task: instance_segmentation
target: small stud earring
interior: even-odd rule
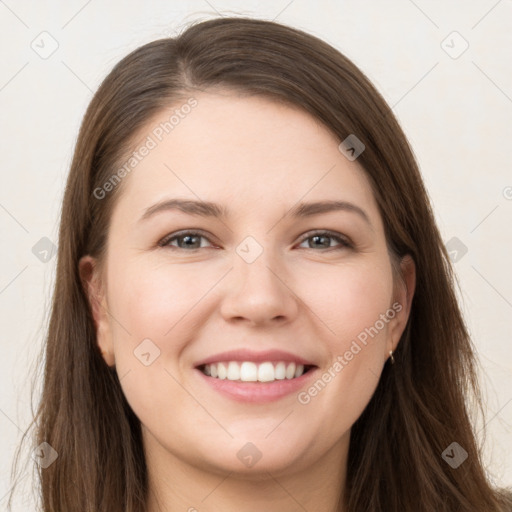
[[[393,351],[391,349],[390,353],[389,351],[390,359],[391,364],[394,364],[395,362],[393,355]]]

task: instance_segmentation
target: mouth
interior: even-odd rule
[[[194,374],[199,377],[199,386],[203,386],[224,397],[242,403],[263,404],[288,398],[299,392],[301,388],[308,385],[315,377],[318,372],[319,368],[313,361],[287,351],[278,350],[255,351],[244,348],[240,348],[212,355],[195,363],[194,368]]]
[[[316,366],[284,361],[265,361],[261,362],[249,361],[224,361],[198,365],[197,369],[203,373],[204,375],[213,379],[232,381],[242,383],[247,382],[271,383],[277,381],[283,381],[297,379],[316,368]]]

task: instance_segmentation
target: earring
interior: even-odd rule
[[[393,355],[393,351],[391,349],[390,353],[389,351],[390,359],[391,364],[394,364],[395,362]]]

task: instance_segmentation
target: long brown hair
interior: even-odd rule
[[[384,223],[388,245],[396,258],[410,253],[416,265],[416,288],[409,321],[394,355],[395,365],[386,363],[374,396],[352,428],[344,503],[338,507],[346,512],[499,512],[512,505],[512,497],[492,487],[485,472],[469,406],[483,415],[474,349],[456,299],[454,277],[413,153],[389,106],[362,72],[341,53],[323,41],[304,32],[277,23],[247,18],[220,18],[190,25],[179,37],[161,39],[142,46],[121,60],[106,78],[89,105],[81,127],[65,191],[61,215],[55,289],[43,357],[44,371],[43,391],[33,423],[36,446],[46,441],[58,454],[57,460],[47,468],[37,467],[43,511],[48,512],[143,512],[147,498],[148,482],[139,421],[125,399],[115,369],[107,367],[97,347],[94,322],[78,271],[78,261],[85,253],[100,258],[104,255],[111,211],[122,185],[99,199],[93,192],[107,182],[129,152],[134,136],[160,110],[198,91],[219,86],[250,95],[259,95],[305,109],[342,140],[354,133],[366,146],[358,161],[369,177]],[[468,457],[457,469],[448,464],[442,453],[455,442],[467,452]]]

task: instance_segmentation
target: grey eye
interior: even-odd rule
[[[301,243],[308,242],[308,248],[327,248],[325,249],[336,247],[331,245],[331,241],[335,240],[341,248],[349,247],[350,245],[345,239],[337,235],[330,232],[317,232],[303,239]]]

